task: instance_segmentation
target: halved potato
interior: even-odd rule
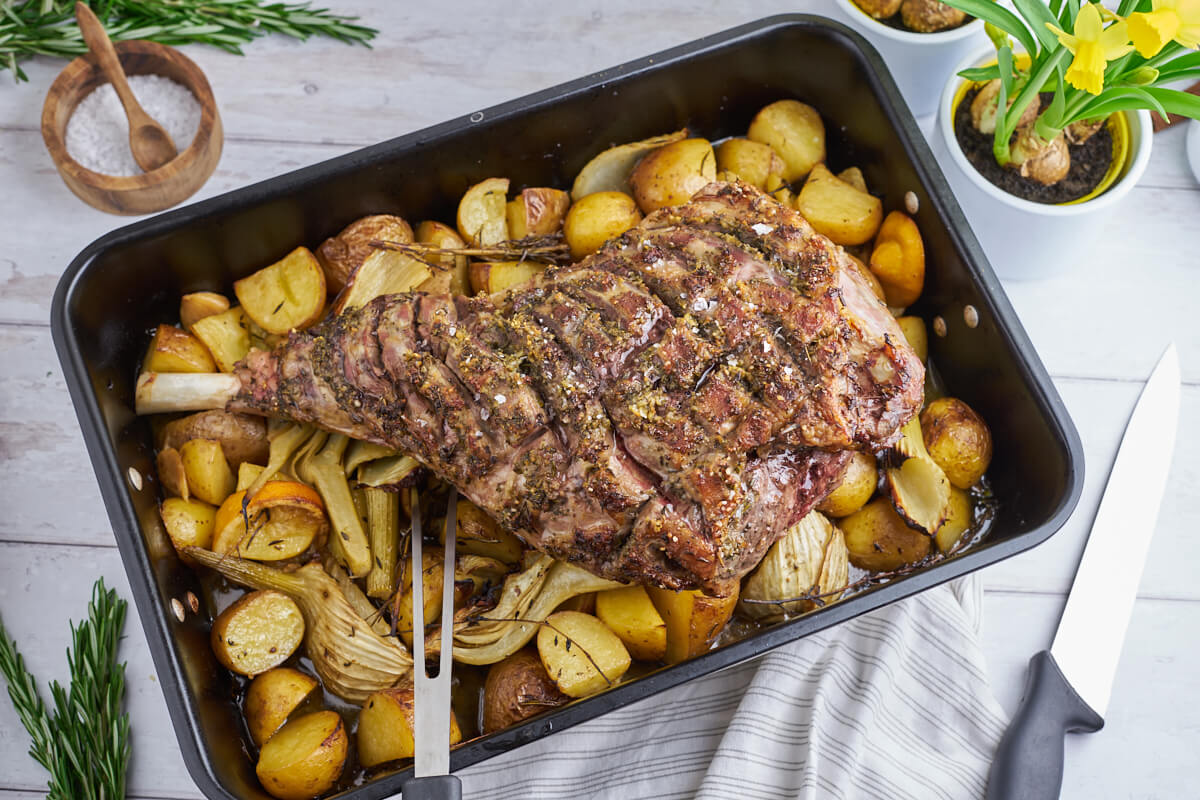
[[[868,193],[867,185],[861,169],[857,167],[850,167],[838,173],[837,177],[841,180],[847,183],[864,193]]]
[[[811,106],[795,100],[780,100],[761,109],[751,122],[747,135],[750,140],[768,144],[781,157],[787,167],[782,177],[789,183],[798,180],[808,174],[815,164],[823,162],[826,154],[824,125],[818,112]]]
[[[255,772],[264,788],[272,795],[283,800],[308,800],[324,793],[336,783],[344,767],[350,743],[344,724],[338,712],[325,710],[302,716],[289,722],[270,738],[261,750]]]
[[[631,663],[630,654],[618,636],[594,616],[574,611],[561,611],[550,615],[538,632],[537,645],[539,654],[548,674],[562,692],[572,697],[584,697],[615,684],[626,672]]]
[[[160,448],[181,448],[186,441],[193,439],[212,439],[220,442],[224,454],[231,467],[236,468],[245,461],[265,463],[270,453],[266,421],[261,417],[210,409],[168,422],[160,433]]]
[[[220,442],[212,439],[192,439],[183,443],[179,450],[190,493],[199,499],[215,506],[220,504],[234,489],[236,481],[222,450]]]
[[[461,554],[475,555],[497,560],[511,567],[519,563],[525,551],[523,543],[513,534],[500,528],[498,524],[480,508],[468,500],[460,499],[457,504],[456,513],[456,551]],[[438,528],[439,541],[444,543],[444,525]]]
[[[335,294],[340,293],[353,273],[375,249],[369,243],[376,240],[405,243],[413,241],[413,231],[407,222],[399,216],[382,214],[363,217],[349,224],[337,236],[327,239],[317,250],[315,255],[325,275],[328,291]]]
[[[256,745],[261,748],[305,699],[319,686],[319,682],[313,677],[294,669],[286,667],[278,667],[259,674],[249,685],[243,703],[243,709],[251,736]]]
[[[863,192],[832,174],[823,164],[816,164],[812,168],[806,181],[796,199],[796,208],[809,222],[815,230],[841,245],[856,245],[869,241],[878,231],[883,217],[881,201],[872,195]]]
[[[903,316],[896,319],[896,320],[909,346],[923,362],[927,361],[928,355],[928,340],[926,328],[923,319],[917,316]]]
[[[546,264],[529,260],[521,261],[487,262],[472,262],[470,266],[470,279],[472,288],[479,294],[495,294],[528,282],[547,268]]]
[[[548,674],[536,650],[525,648],[490,666],[484,687],[483,706],[483,733],[489,733],[503,729],[549,709],[567,703],[571,698],[561,692]]]
[[[761,190],[765,190],[768,177],[772,175],[782,176],[786,169],[784,162],[769,145],[743,138],[731,138],[720,144],[715,150],[717,170],[730,172],[742,180]]]
[[[164,499],[160,507],[160,514],[169,537],[177,551],[182,552],[184,548],[191,546],[209,549],[214,531],[216,510],[212,505],[196,500],[190,500],[178,497]]]
[[[229,669],[240,674],[252,677],[278,666],[288,659],[300,645],[305,631],[305,623],[299,608],[291,598],[280,592],[267,590],[248,593],[224,611],[214,620],[211,635],[212,646],[219,661]]]
[[[446,279],[444,292],[456,295],[470,295],[468,268],[468,257],[461,255],[445,254],[428,259],[441,265],[445,270],[436,274],[420,288],[424,291],[435,292],[431,285],[444,275]],[[462,248],[467,245],[453,228],[440,222],[427,220],[420,223],[416,231],[417,242],[445,249]]]
[[[464,240],[475,246],[492,246],[508,240],[510,236],[508,231],[506,207],[508,190],[510,182],[507,178],[489,178],[470,187],[461,199],[457,212],[457,227]]]
[[[196,337],[202,341],[212,355],[217,367],[223,372],[232,372],[234,367],[249,351],[251,343],[248,320],[243,310],[239,306],[225,311],[209,315],[193,323],[191,329]]]
[[[189,500],[190,495],[185,468],[179,451],[172,447],[165,447],[156,454],[156,466],[159,479],[167,494]]]
[[[385,762],[402,758],[411,758],[414,754],[414,717],[415,709],[414,692],[411,680],[405,680],[398,686],[371,694],[364,703],[359,718],[356,741],[359,760],[363,767],[371,767]],[[454,712],[451,708],[449,744],[453,745],[462,740],[461,732]]]
[[[892,211],[885,218],[879,230],[870,259],[870,267],[883,285],[888,305],[895,307],[907,307],[918,299],[923,288],[925,273],[925,256],[922,238],[915,222],[903,212]]]
[[[689,132],[684,129],[672,133],[653,137],[640,141],[613,147],[603,151],[588,162],[576,177],[571,192],[572,201],[578,202],[586,196],[600,192],[615,192],[630,193],[629,178],[638,161],[647,154],[664,146],[687,138]]]
[[[282,259],[234,283],[234,291],[247,316],[267,333],[285,334],[294,329],[303,330],[320,319],[325,306],[327,288],[325,274],[316,258],[307,248],[298,247]]]
[[[519,239],[534,235],[546,235],[558,232],[561,228],[570,203],[570,196],[564,191],[552,188],[539,187],[525,189],[507,204],[507,216],[509,236],[513,239]]]
[[[637,585],[595,593],[595,615],[623,641],[633,658],[643,661],[661,661],[666,655],[667,632],[666,624],[651,600],[644,587]]]
[[[423,613],[419,624],[426,627],[439,619],[441,611],[444,580],[444,557],[441,551],[436,551],[425,547],[422,551],[422,568],[421,572]],[[415,623],[413,604],[413,588],[412,561],[410,557],[405,560],[399,591],[393,603],[393,617],[396,629],[401,638],[410,649],[413,644]],[[426,636],[427,644],[430,636]]]
[[[191,331],[194,324],[199,320],[212,315],[222,313],[230,308],[230,301],[223,295],[215,292],[203,291],[183,295],[180,304],[180,321],[184,328]]]
[[[738,590],[733,591],[730,596],[722,598],[711,597],[698,590],[673,591],[656,587],[646,587],[648,594],[666,623],[667,637],[665,661],[669,664],[677,663],[708,650],[732,615],[738,600]]]
[[[949,552],[957,545],[963,534],[971,528],[974,522],[971,503],[970,499],[966,492],[954,486],[951,492],[946,519],[935,535],[935,539],[938,549],[944,553]]]
[[[216,366],[210,353],[201,341],[186,331],[167,325],[159,325],[151,341],[143,365],[143,370],[147,372],[208,373],[216,371]]]
[[[274,561],[292,558],[306,551],[316,538],[326,533],[329,526],[319,494],[306,484],[284,480],[271,480],[266,483],[246,502],[246,490],[235,492],[225,499],[216,513],[212,552],[262,561]]]
[[[716,158],[711,144],[707,139],[691,138],[669,144],[646,155],[635,167],[630,178],[632,194],[643,214],[664,207],[684,204],[698,191],[716,178]]]
[[[576,201],[567,212],[563,231],[573,259],[578,260],[596,251],[606,242],[617,237],[634,226],[643,218],[633,197],[628,194],[617,191],[602,191],[591,193]]]
[[[896,512],[888,498],[880,496],[859,510],[837,523],[844,533],[850,561],[854,566],[871,571],[891,571],[925,558],[931,551],[932,536],[907,526]]]
[[[872,496],[877,488],[879,476],[875,458],[870,454],[857,450],[852,456],[840,483],[816,506],[817,510],[836,518],[844,517],[860,509]]]

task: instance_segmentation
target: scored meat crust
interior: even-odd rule
[[[533,547],[611,579],[722,593],[757,564],[768,547],[833,488],[852,450],[887,445],[921,406],[924,370],[885,307],[875,298],[841,249],[814,231],[800,215],[743,183],[712,183],[684,206],[662,209],[579,264],[556,268],[498,298],[391,294],[296,335],[274,352],[252,351],[236,371],[243,389],[228,408],[291,418],[404,450],[420,460]]]

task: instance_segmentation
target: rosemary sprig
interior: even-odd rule
[[[376,29],[356,24],[357,17],[336,14],[327,9],[311,7],[310,3],[271,3],[261,0],[87,0],[113,41],[143,39],[174,46],[192,43],[208,44],[241,55],[241,46],[268,33],[279,33],[303,40],[313,36],[326,36],[346,42],[367,44],[377,33]],[[18,81],[28,80],[19,62],[35,55],[71,57],[84,53],[87,49],[74,18],[74,0],[0,0],[0,70],[10,69]]]
[[[372,248],[401,252],[426,264],[436,271],[447,269],[439,260],[439,256],[464,256],[503,261],[522,261],[529,259],[555,264],[565,264],[571,261],[569,248],[560,233],[541,236],[530,236],[517,240],[509,240],[490,246],[439,247],[434,245],[414,242],[400,242],[385,240],[373,240],[368,243]]]
[[[71,678],[69,690],[54,682],[49,686],[54,705],[53,715],[48,710],[16,646],[0,620],[0,670],[7,680],[10,699],[32,740],[30,755],[50,773],[47,796],[52,800],[122,800],[125,796],[125,778],[130,755],[128,715],[121,710],[125,684],[125,664],[116,664],[116,654],[128,604],[99,579],[94,586],[87,619],[78,626],[71,625],[72,646],[67,652]]]

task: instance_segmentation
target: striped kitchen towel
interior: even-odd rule
[[[978,639],[982,604],[980,581],[974,576],[934,589],[778,649],[752,662],[697,680],[459,772],[467,799],[514,800],[528,798],[703,799],[752,798],[812,800],[867,798],[938,800],[981,799],[992,755],[1006,722],[991,693]]]

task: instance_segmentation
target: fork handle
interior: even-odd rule
[[[461,800],[462,795],[460,779],[454,775],[438,775],[410,779],[402,785],[401,790],[403,800]]]

